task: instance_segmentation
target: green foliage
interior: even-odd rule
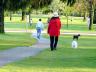
[[[41,8],[45,6],[48,6],[51,2],[53,0],[31,0],[31,7],[35,9]]]
[[[79,0],[79,3],[77,0],[76,3],[74,5],[74,12],[76,12],[80,14],[82,16],[86,16],[84,17],[88,16],[89,11],[88,13],[89,10],[89,6],[88,1],[84,0]]]
[[[53,0],[50,6],[49,5],[50,10],[54,12],[55,11],[63,11],[65,6],[66,5],[59,0]]]
[[[4,8],[5,10],[9,10],[14,11],[21,9],[19,8],[24,8],[29,4],[30,0],[3,0],[4,2],[3,1]]]
[[[60,1],[67,2],[67,5],[73,6],[72,5],[77,1],[75,0],[62,0]]]

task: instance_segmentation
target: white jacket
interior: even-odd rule
[[[90,23],[90,19],[91,18],[87,17],[87,24],[89,28]]]
[[[38,21],[36,25],[36,30],[39,26],[39,28],[44,29],[44,26],[42,22],[40,21]]]

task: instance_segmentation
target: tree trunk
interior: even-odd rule
[[[0,3],[0,33],[4,33],[4,9],[3,4],[3,0],[1,0]]]
[[[94,12],[93,23],[94,24],[96,24],[96,9],[95,7]]]
[[[29,11],[29,22],[30,24],[31,16],[31,11]]]
[[[26,13],[23,9],[22,12],[22,21],[26,20],[25,19],[25,15]]]
[[[89,0],[90,9],[89,10],[89,15],[90,19],[89,30],[93,29],[92,28],[92,13],[93,15],[92,10],[92,0]]]
[[[10,22],[12,19],[12,12],[10,10]]]
[[[67,29],[68,27],[68,14],[66,15],[67,19]]]
[[[84,12],[84,16],[83,21],[87,20],[86,19],[86,12]]]

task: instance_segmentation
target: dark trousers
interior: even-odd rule
[[[50,46],[51,50],[55,50],[54,49],[56,50],[57,45],[58,41],[58,36],[50,36]]]

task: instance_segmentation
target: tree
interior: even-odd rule
[[[92,15],[93,17],[92,8],[93,10],[92,5],[92,0],[89,0],[89,15],[90,19],[89,30],[93,29],[92,28],[92,19],[93,21]]]
[[[20,6],[21,11],[22,9],[22,21],[26,20],[25,19],[26,12],[26,8],[30,5],[30,1],[32,0],[26,1],[28,0],[22,0]]]
[[[75,0],[60,0],[67,3],[67,5],[71,6],[77,1]]]
[[[4,33],[4,10],[8,10],[13,11],[19,9],[19,5],[21,0],[0,0],[0,33]]]
[[[80,1],[76,1],[76,3],[74,5],[74,11],[80,14],[80,16],[83,16],[85,18],[83,19],[85,22],[86,16],[88,13],[88,8],[89,6],[87,1],[85,0],[78,0]]]
[[[93,24],[96,24],[96,5],[94,8],[94,13],[93,20]]]
[[[96,0],[94,0],[93,5],[94,16],[93,17],[93,24],[96,24]]]
[[[1,0],[0,3],[0,33],[4,33],[4,11],[3,0]]]
[[[65,4],[63,3],[59,0],[53,0],[50,5],[50,7],[49,5],[50,10],[54,12],[55,11],[59,11],[60,12],[64,10]]]
[[[95,1],[96,1],[96,0],[85,0],[89,3],[89,15],[90,19],[89,30],[93,29],[92,28],[92,23],[93,17],[92,19],[93,15],[93,6],[92,6],[94,2]],[[72,6],[76,1],[77,0],[62,0],[60,1],[67,2],[68,5]],[[78,1],[79,1],[80,0],[78,0]]]
[[[36,9],[42,7],[46,6],[50,4],[52,0],[0,0],[0,33],[4,33],[4,10],[16,11],[17,10],[24,8],[31,3],[32,4],[32,8]]]
[[[34,9],[37,11],[37,9],[41,9],[45,7],[49,7],[47,6],[53,1],[51,0],[30,0],[30,2],[27,8],[28,8],[29,20],[30,23],[31,14],[30,14],[33,8]]]
[[[34,9],[43,8],[41,7],[47,6],[53,1],[51,0],[0,0],[0,33],[4,33],[4,10],[16,11],[17,10],[24,8],[28,5],[31,4],[31,7]],[[75,0],[60,0],[63,1],[67,2],[67,4],[71,6],[72,5],[77,1]],[[23,3],[24,3],[24,4],[23,5]]]

